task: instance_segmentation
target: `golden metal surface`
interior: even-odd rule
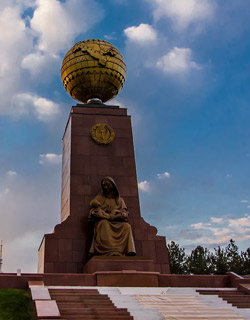
[[[66,91],[75,99],[81,102],[86,103],[89,99],[98,98],[105,102],[116,96],[124,84],[126,73],[126,66],[122,56],[118,49],[108,42],[103,40],[93,39],[92,39],[76,43],[68,52],[65,56],[61,68],[61,78]]]
[[[115,138],[115,133],[112,127],[106,124],[102,123],[98,123],[93,126],[90,131],[90,134],[93,140],[97,142],[99,144],[109,144],[113,142]]]

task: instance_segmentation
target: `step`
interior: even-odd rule
[[[70,319],[79,320],[134,320],[132,316],[116,316],[118,315],[112,316],[108,316],[104,315],[100,316],[99,315],[87,316],[81,316],[83,317],[76,315],[68,315],[67,318],[67,320],[72,320]]]
[[[129,315],[128,311],[125,309],[120,309],[96,308],[75,308],[71,309],[65,308],[60,308],[60,313],[63,314],[80,314],[80,313],[84,315],[85,314],[103,314],[105,311],[105,314],[116,314],[125,315]]]
[[[91,289],[73,288],[75,289],[71,288],[65,288],[61,289],[49,288],[49,291],[52,292],[65,292],[69,293],[73,292],[86,293],[94,293],[98,294],[99,293],[97,289]]]

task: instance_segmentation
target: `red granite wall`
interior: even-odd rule
[[[101,179],[105,176],[111,176],[115,181],[121,195],[127,204],[130,214],[130,222],[133,231],[137,253],[137,255],[149,257],[155,261],[155,270],[164,273],[169,273],[168,255],[165,241],[165,237],[156,236],[157,229],[149,225],[141,218],[140,212],[132,132],[131,119],[127,114],[127,109],[109,106],[95,105],[73,106],[63,140],[62,196],[61,224],[57,225],[53,234],[45,235],[40,250],[39,272],[82,272],[84,264],[88,261],[87,253],[90,246],[93,227],[87,221],[88,216],[89,202],[99,192]],[[110,145],[98,145],[90,136],[90,130],[96,123],[104,123],[110,125],[115,133],[115,139]]]

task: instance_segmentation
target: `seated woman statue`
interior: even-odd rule
[[[126,255],[135,255],[135,249],[131,227],[128,222],[128,211],[124,201],[120,196],[116,185],[114,181],[111,177],[104,177],[101,182],[101,191],[90,203],[89,220],[94,222],[94,234],[91,247],[89,251],[89,255],[123,256]]]

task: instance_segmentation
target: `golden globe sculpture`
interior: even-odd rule
[[[61,78],[66,91],[75,99],[85,104],[89,99],[100,99],[103,103],[115,97],[123,86],[125,81],[126,71],[126,66],[122,56],[118,49],[108,42],[103,40],[95,39],[91,39],[76,43],[66,54],[62,63],[61,70]]]

